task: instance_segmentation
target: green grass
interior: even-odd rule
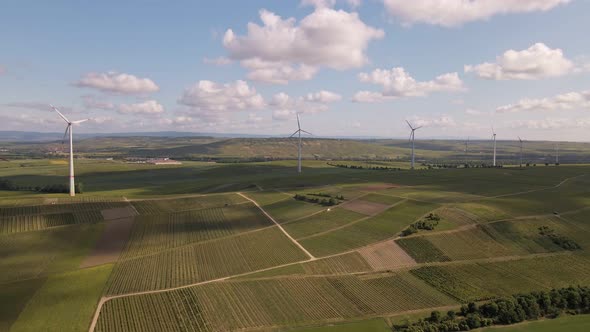
[[[330,211],[324,211],[309,217],[285,224],[283,226],[290,235],[297,239],[328,231],[337,227],[340,227],[349,223],[366,217],[365,215],[355,212],[339,208],[331,208]]]
[[[403,198],[396,197],[392,196],[370,193],[359,198],[360,200],[365,201],[383,204],[388,205],[392,205],[402,200]]]
[[[104,226],[103,222],[98,224],[84,224],[50,229],[39,231],[13,234],[0,236],[0,257],[4,257],[0,261],[0,283],[10,282],[24,279],[35,278],[53,273],[57,273],[77,269],[80,263],[91,249],[101,233]]]
[[[29,331],[84,331],[88,329],[96,307],[100,298],[106,281],[112,269],[112,264],[98,267],[74,271],[49,277],[43,285],[30,300],[12,327],[10,332]]]
[[[565,316],[554,319],[543,319],[545,320],[527,322],[511,326],[507,326],[503,327],[499,326],[491,328],[482,329],[481,331],[490,332],[552,332],[560,331],[577,332],[585,332],[590,330],[590,315],[583,315]]]
[[[183,211],[194,210],[209,208],[221,207],[246,202],[246,199],[236,194],[229,194],[225,195],[214,195],[195,197],[157,200],[147,200],[133,201],[132,203],[136,210],[142,215],[146,215],[167,213]]]
[[[40,278],[36,279],[32,279],[10,283],[0,285],[0,297],[3,301],[0,301],[0,331],[4,332],[9,330],[11,325],[15,322],[23,308],[24,308],[30,299],[43,284],[45,282],[45,278]]]
[[[317,256],[323,256],[333,254],[361,247],[379,241],[394,237],[403,229],[426,213],[436,208],[436,204],[412,201],[406,201],[395,206],[387,210],[376,216],[333,231],[325,234],[304,239],[300,243],[313,254]]]
[[[257,202],[260,206],[265,206],[281,201],[288,199],[292,199],[293,195],[287,193],[283,193],[275,191],[253,191],[244,193],[250,198]]]
[[[360,321],[359,322],[347,323],[332,324],[324,326],[298,329],[292,331],[299,332],[354,332],[358,331],[369,332],[390,332],[391,328],[387,324],[382,318],[375,318],[375,319]]]

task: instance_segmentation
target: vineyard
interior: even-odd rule
[[[404,228],[428,212],[436,208],[435,204],[412,201],[405,201],[389,209],[378,215],[327,233],[307,238],[300,241],[303,246],[317,256],[324,256],[358,248],[379,241],[394,237]]]
[[[147,330],[176,331],[189,328],[196,331],[222,331],[269,326],[289,326],[331,320],[339,320],[378,314],[387,314],[409,310],[454,304],[453,300],[437,292],[424,283],[407,273],[395,274],[373,275],[362,277],[347,276],[337,277],[316,277],[245,280],[225,282],[199,286],[164,293],[143,295],[114,299],[107,302],[99,318],[96,331],[143,331]]]
[[[403,238],[396,240],[396,243],[408,253],[416,262],[420,263],[435,262],[439,262],[450,261],[451,259],[447,256],[440,250],[436,247],[425,237],[415,237]]]
[[[277,222],[282,223],[295,220],[300,218],[304,218],[314,213],[316,213],[326,209],[326,208],[320,205],[296,200],[293,198],[288,198],[290,199],[283,200],[264,206],[265,211],[271,215]]]
[[[270,227],[262,230],[192,245],[137,258],[119,261],[114,268],[107,291],[108,294],[121,294],[142,291],[170,288],[229,276],[299,261],[307,260],[307,256],[297,247],[276,227]]]
[[[165,214],[141,216],[135,218],[134,227],[126,248],[122,256],[123,259],[152,254],[157,252],[204,241],[211,240],[272,225],[271,221],[265,216],[253,204],[249,203],[225,207],[213,208]]]
[[[155,200],[145,200],[133,201],[132,204],[140,215],[147,215],[162,214],[174,212],[211,208],[227,206],[247,202],[244,198],[236,194],[224,194],[222,195],[213,195],[184,198],[165,199]]]
[[[61,214],[35,215],[23,215],[10,217],[0,218],[0,234],[5,234],[25,232],[43,229],[52,227],[75,224],[76,222],[73,215],[70,213],[65,213]]]
[[[425,281],[442,292],[463,302],[487,299],[499,296],[505,296],[521,292],[526,292],[564,287],[571,285],[590,285],[590,258],[585,255],[567,254],[523,259],[508,261],[484,263],[468,263],[457,265],[421,267],[410,272]]]
[[[292,222],[284,223],[283,226],[292,237],[299,239],[328,231],[335,228],[343,226],[347,224],[361,219],[366,217],[365,215],[339,208],[334,208],[329,211],[323,211],[306,218],[300,219]]]

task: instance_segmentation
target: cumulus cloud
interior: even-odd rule
[[[219,66],[223,66],[231,64],[233,61],[230,59],[226,57],[220,56],[221,57],[213,58],[205,58],[204,57],[203,62],[207,64],[211,64]]]
[[[504,14],[524,13],[544,11],[550,10],[560,5],[569,3],[572,0],[443,0],[414,0],[410,1],[406,0],[383,0],[386,9],[389,14],[400,19],[404,25],[409,25],[417,23],[423,23],[447,27],[458,26],[468,22],[488,19],[495,15]]]
[[[206,80],[202,80],[192,86],[187,88],[179,99],[179,103],[183,105],[188,106],[194,111],[207,113],[208,112],[225,112],[260,109],[265,106],[265,102],[262,96],[256,92],[254,88],[249,86],[247,82],[239,80],[234,82],[222,84]]]
[[[504,105],[497,108],[496,112],[500,113],[528,111],[566,110],[590,109],[590,90],[586,91],[578,92],[571,92],[560,94],[550,98],[543,98],[535,99],[525,98],[513,104]]]
[[[452,91],[459,91],[464,90],[463,83],[456,72],[441,75],[429,81],[419,82],[412,77],[402,67],[395,67],[390,70],[382,69],[377,69],[370,73],[359,73],[359,79],[361,82],[381,85],[383,88],[382,92],[361,91],[355,94],[352,101],[359,102],[379,102],[391,99],[407,97],[416,97],[425,96],[433,92]]]
[[[340,101],[342,98],[340,95],[329,91],[323,90],[320,91],[315,93],[311,93],[307,94],[304,98],[306,101],[320,103],[327,103]]]
[[[572,72],[574,68],[574,63],[565,57],[561,49],[552,49],[542,43],[537,43],[526,49],[521,51],[511,50],[506,51],[503,55],[497,57],[495,63],[486,62],[478,65],[466,65],[464,69],[466,73],[473,73],[480,78],[494,80],[510,80],[514,79],[527,80],[537,79],[549,77],[561,76]]]
[[[336,0],[302,0],[301,3],[302,6],[312,6],[318,8],[327,8],[331,8],[335,6],[336,4]],[[346,3],[353,9],[358,7],[362,4],[362,0],[345,0]]]
[[[513,128],[521,128],[542,130],[557,129],[565,129],[586,128],[590,128],[590,118],[580,118],[576,119],[568,118],[543,118],[545,119],[522,120],[513,122],[512,125]]]
[[[226,31],[223,40],[223,45],[229,52],[230,58],[241,61],[242,65],[251,71],[250,79],[274,83],[284,83],[290,80],[301,80],[310,79],[321,66],[339,70],[361,67],[368,62],[366,50],[370,41],[384,37],[384,31],[368,26],[359,18],[358,14],[330,8],[331,1],[312,1],[317,7],[312,13],[302,19],[298,24],[294,18],[284,19],[277,15],[264,9],[259,12],[263,25],[249,22],[246,35],[238,36],[230,28]]]
[[[128,94],[140,94],[151,93],[159,91],[159,87],[150,78],[139,78],[131,74],[121,73],[111,71],[106,73],[96,73],[94,72],[88,73],[77,82],[75,84],[76,86],[81,87],[93,88],[105,92]]]
[[[268,106],[273,110],[273,119],[278,120],[288,120],[294,118],[296,113],[316,113],[326,111],[329,109],[328,104],[339,101],[342,97],[335,93],[323,90],[314,93],[310,93],[302,97],[294,98],[283,92],[275,94],[271,99]]]
[[[122,104],[118,106],[118,112],[126,114],[137,114],[152,115],[159,114],[164,112],[164,107],[155,100],[148,100],[140,103],[128,104]]]
[[[451,116],[443,115],[439,117],[419,117],[417,116],[407,119],[414,127],[425,126],[435,126],[441,128],[454,127],[458,126],[456,122]]]

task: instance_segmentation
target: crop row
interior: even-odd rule
[[[89,202],[87,203],[57,204],[38,205],[30,206],[23,206],[9,207],[0,209],[0,217],[6,217],[30,215],[47,214],[69,213],[87,211],[100,211],[105,209],[118,208],[128,206],[129,204],[125,202]]]
[[[195,331],[227,331],[266,326],[283,326],[398,312],[453,304],[454,301],[407,273],[397,274],[376,275],[366,278],[352,276],[330,277],[314,277],[246,280],[216,283],[163,293],[117,298],[106,303],[99,317],[97,331],[134,331],[147,330],[170,331],[184,330]]]
[[[133,201],[132,203],[136,210],[142,215],[148,215],[168,213],[182,211],[219,207],[227,206],[245,202],[246,200],[242,197],[236,194],[228,194],[224,195],[215,195],[192,197],[171,199],[151,200]]]
[[[523,259],[511,261],[471,264],[466,264],[442,266],[429,266],[410,271],[415,275],[446,294],[465,302],[486,299],[498,296],[507,296],[516,293],[563,287],[570,285],[590,285],[590,260],[587,256],[569,254],[553,256]]]
[[[202,243],[196,244],[162,252],[157,254],[121,261],[117,264],[113,272],[108,289],[108,294],[121,294],[133,292],[169,288],[239,274],[306,259],[304,253],[296,246],[275,226],[258,231]]]
[[[136,217],[133,230],[126,249],[123,254],[122,258],[130,258],[155,253],[159,251],[231,235],[237,233],[272,225],[271,221],[265,216],[252,204],[242,204],[226,207],[197,210],[166,214],[142,216]]]

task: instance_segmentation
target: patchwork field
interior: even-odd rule
[[[80,159],[79,176],[88,191],[72,199],[60,194],[0,190],[0,331],[76,330],[111,331],[336,331],[359,328],[389,329],[380,317],[427,315],[433,310],[454,310],[466,302],[573,285],[590,285],[590,166],[422,170],[381,170],[353,169],[330,166],[324,161],[305,160],[303,174],[294,173],[295,160],[243,163],[186,162],[173,168]],[[0,176],[20,185],[62,183],[63,165],[41,160],[0,163]],[[424,220],[431,212],[440,218],[431,230],[418,229],[416,233],[402,237],[402,231],[417,221]],[[344,196],[337,205],[329,206],[296,200],[295,193],[312,197]],[[258,203],[259,207],[240,194]]]

